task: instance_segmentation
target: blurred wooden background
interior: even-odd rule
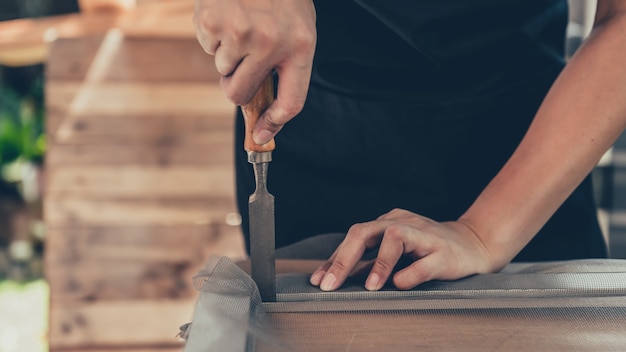
[[[47,72],[47,129],[49,144],[46,160],[47,180],[44,211],[47,233],[45,268],[51,291],[50,343],[53,350],[92,346],[174,346],[177,326],[190,320],[195,296],[190,280],[212,253],[241,257],[243,252],[234,204],[232,148],[233,107],[226,101],[216,84],[217,78],[210,59],[193,39],[124,38],[111,33],[107,36],[58,40],[52,45]]]
[[[185,0],[138,0],[136,8],[128,12],[109,11],[66,15],[36,20],[11,21],[0,24],[0,31],[11,34],[0,39],[0,59],[7,63],[46,60],[46,130],[48,146],[45,163],[44,219],[47,230],[45,272],[51,291],[50,332],[50,351],[180,351],[182,344],[176,340],[179,325],[191,321],[196,296],[191,279],[212,253],[238,259],[245,256],[234,200],[233,133],[233,106],[222,96],[212,59],[197,44],[191,23],[193,2]]]

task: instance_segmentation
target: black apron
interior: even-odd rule
[[[567,13],[565,1],[512,1],[488,0],[474,3],[460,0],[438,1],[324,1],[316,1],[318,37],[311,87],[303,111],[285,126],[276,138],[277,147],[269,167],[268,189],[276,198],[276,246],[281,247],[315,235],[347,231],[352,224],[372,220],[394,208],[406,209],[439,221],[455,220],[466,210],[505,163],[521,140],[544,96],[563,66],[562,51]],[[606,256],[606,249],[597,220],[591,181],[588,177],[515,260],[527,261],[554,260]],[[238,204],[247,245],[249,236],[247,209],[248,197],[254,190],[254,176],[243,147],[243,119],[238,111],[235,142]],[[501,52],[514,47],[516,56]],[[408,9],[418,14],[412,18]],[[405,11],[394,11],[404,5]]]

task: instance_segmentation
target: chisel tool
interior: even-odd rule
[[[256,183],[256,188],[249,198],[250,259],[251,263],[251,276],[258,286],[262,301],[267,302],[276,301],[275,256],[274,197],[267,191],[267,179],[268,165],[271,160],[271,155],[275,147],[274,139],[263,145],[256,144],[252,138],[252,133],[259,118],[274,100],[273,78],[271,73],[266,78],[257,92],[250,102],[242,107],[245,123],[245,133],[244,148],[248,154],[248,161],[253,164]]]

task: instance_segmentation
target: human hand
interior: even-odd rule
[[[315,10],[312,0],[195,0],[194,21],[198,41],[207,53],[214,55],[216,68],[222,75],[220,84],[228,99],[238,105],[244,105],[249,102],[265,77],[274,69],[278,75],[278,91],[276,101],[260,116],[253,133],[253,138],[256,144],[265,144],[281,129],[283,125],[301,111],[305,102],[309,84],[316,41]]]
[[[498,271],[502,265],[494,264],[487,249],[478,236],[468,225],[460,221],[440,223],[405,210],[395,209],[373,221],[352,226],[343,241],[329,260],[313,273],[310,280],[311,284],[319,287],[325,291],[333,291],[341,286],[355,267],[367,249],[379,247],[378,253],[365,284],[366,290],[380,290],[390,277],[399,259],[404,255],[410,256],[415,262],[393,274],[392,280],[395,287],[404,290],[410,289],[424,282],[435,279],[448,280],[458,279],[474,274]]]

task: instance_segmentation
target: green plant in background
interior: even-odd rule
[[[43,91],[44,72],[43,65],[37,65],[21,67],[7,67],[0,65],[0,198],[4,189],[10,188],[19,181],[19,174],[24,164],[42,165],[45,148],[44,125]],[[0,21],[47,16],[79,12],[78,0],[0,0]]]
[[[41,192],[44,154],[46,147],[44,121],[44,84],[45,74],[44,63],[25,66],[11,67],[0,65],[0,282],[5,278],[21,281],[42,276],[42,255],[44,246],[45,230],[42,217],[42,196]],[[0,0],[0,21],[65,14],[79,11],[77,0]],[[2,336],[0,327],[0,351],[4,351]]]
[[[19,193],[24,200],[29,201],[38,196],[24,193],[23,173],[27,168],[38,167],[42,166],[46,145],[45,140],[43,90],[41,79],[37,79],[29,91],[21,95],[7,85],[0,85],[0,181],[3,185],[2,190],[15,190],[10,193]]]
[[[5,86],[0,86],[0,167],[4,168],[8,165],[17,161],[31,162],[39,165],[42,163],[45,150],[44,117],[44,111],[41,97],[43,90],[40,83],[35,85],[31,94],[21,97],[13,90]]]
[[[41,67],[28,67],[24,69],[11,69],[0,66],[0,282],[4,277],[22,281],[41,276],[41,255],[45,233],[42,218],[42,203],[40,185],[40,177],[45,151],[43,81],[43,71]]]

